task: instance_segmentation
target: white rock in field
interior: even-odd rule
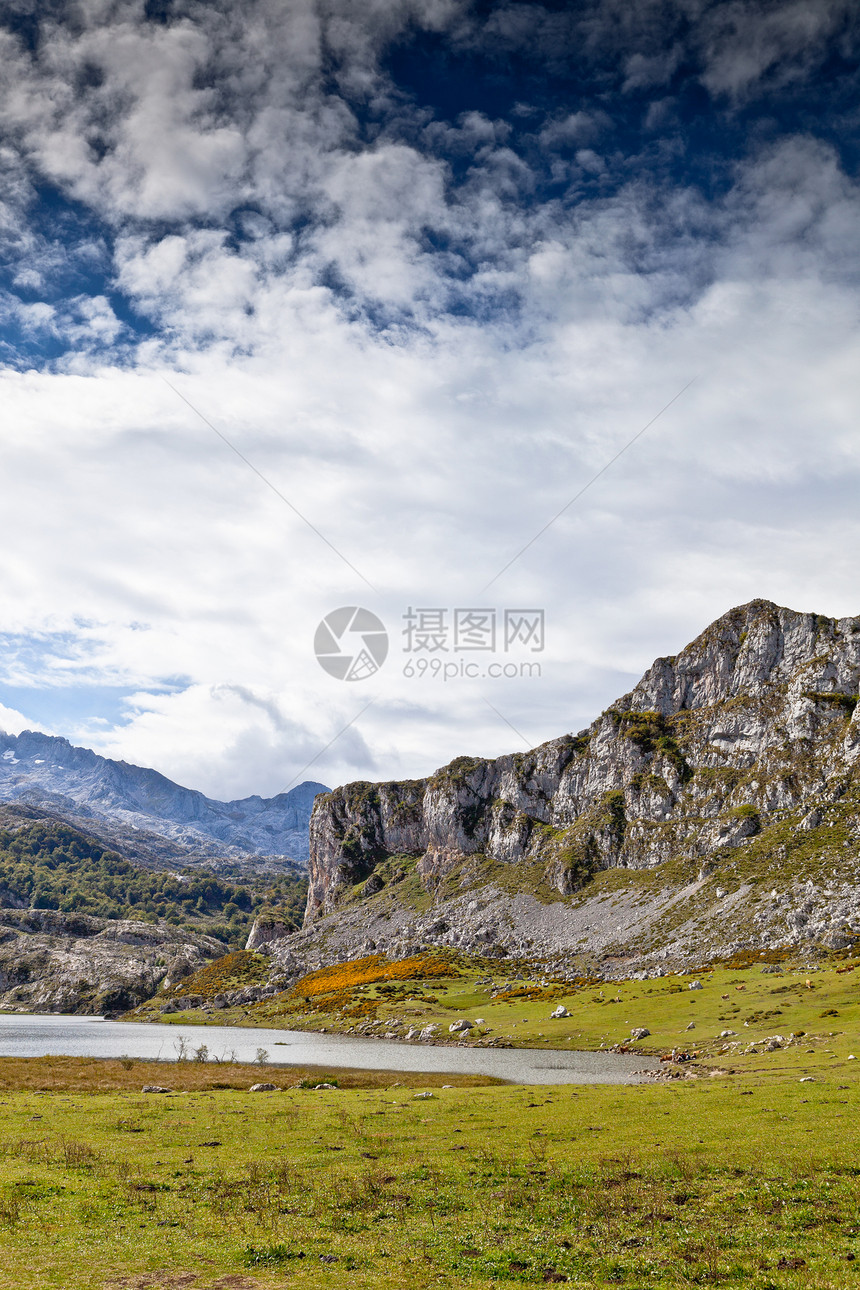
[[[551,1019],[566,1018],[570,1016],[569,1012],[564,1005],[559,1004],[550,1015]]]
[[[639,1040],[648,1037],[651,1033],[649,1029],[645,1027],[638,1027],[631,1030],[631,1038],[634,1040]]]
[[[474,1028],[473,1023],[463,1018],[457,1020],[449,1025],[449,1033],[453,1034],[464,1033],[473,1028]]]

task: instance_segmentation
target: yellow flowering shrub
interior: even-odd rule
[[[243,950],[232,952],[214,961],[168,989],[165,993],[170,997],[180,997],[186,995],[199,995],[211,997],[222,992],[264,982],[271,968],[268,958]]]
[[[292,987],[291,994],[306,998],[351,990],[359,986],[377,983],[457,976],[459,974],[449,961],[441,955],[425,954],[390,962],[382,955],[375,955],[322,968],[303,977]]]

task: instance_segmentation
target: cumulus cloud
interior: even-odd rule
[[[6,534],[0,558],[5,627],[32,640],[27,685],[126,687],[122,717],[77,728],[104,752],[149,765],[220,797],[276,792],[304,769],[320,780],[424,773],[460,752],[494,753],[536,741],[582,726],[646,667],[733,603],[761,595],[824,612],[856,612],[854,502],[858,473],[857,186],[831,143],[810,129],[758,130],[712,158],[707,182],[684,137],[683,94],[667,103],[667,87],[682,73],[713,96],[713,129],[730,132],[737,104],[808,81],[830,45],[851,39],[837,1],[795,9],[686,0],[673,5],[493,6],[489,16],[458,0],[175,6],[169,22],[153,22],[131,1],[82,8],[75,24],[47,16],[32,49],[11,30],[4,35],[2,109],[11,131],[0,160],[0,236],[19,249],[19,268],[0,293]],[[548,638],[538,676],[437,679],[404,674],[403,615],[410,606],[475,606],[545,608]],[[580,101],[548,102],[525,75],[506,113],[497,101],[430,105],[392,58],[430,32],[463,78],[480,55],[498,80],[511,53],[565,77],[575,63],[592,77]],[[325,675],[312,654],[315,626],[332,607],[361,603],[378,612],[391,633],[390,659],[372,680],[351,686]],[[534,536],[695,376],[692,387],[526,551]],[[59,669],[45,632],[68,633],[78,665]]]

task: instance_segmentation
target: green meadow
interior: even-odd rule
[[[242,1087],[230,1087],[230,1067],[219,1068],[214,1086],[200,1087],[195,1064],[101,1063],[100,1083],[84,1070],[76,1088],[73,1059],[66,1059],[65,1088],[39,1094],[33,1068],[28,1089],[3,1092],[0,1179],[1,1287],[193,1287],[204,1290],[276,1287],[508,1287],[562,1283],[583,1287],[838,1287],[860,1284],[860,1100],[856,1081],[835,1071],[812,1082],[751,1075],[625,1087],[427,1087],[393,1078],[388,1086],[321,1089],[289,1086],[294,1077],[268,1068],[277,1092],[247,1092],[255,1068],[237,1073]],[[139,1087],[157,1079],[176,1090],[170,1094],[141,1094]],[[119,1087],[104,1092],[113,1070]]]
[[[656,1054],[686,1048],[692,1060],[660,1064],[673,1077],[635,1086],[513,1086],[457,1077],[326,1071],[192,1061],[161,1063],[72,1059],[0,1060],[0,1288],[267,1290],[272,1287],[390,1290],[566,1284],[576,1287],[830,1287],[860,1286],[860,1099],[853,1050],[860,1048],[855,959],[785,963],[775,973],[744,959],[690,976],[572,987],[538,980],[487,981],[486,965],[452,965],[448,976],[352,983],[368,1006],[361,1015],[384,1023],[413,1009],[420,1020],[483,1016],[484,1039],[551,1047],[606,1047],[643,1025],[652,1033],[637,1046]],[[297,1003],[307,1011],[283,1014],[281,1024],[348,1026],[351,1018],[314,1011],[316,995],[270,1000],[258,1024],[278,1024],[271,1010]],[[250,1093],[256,1080],[272,1081],[275,1091]],[[548,1021],[559,1000],[572,1016]],[[779,1033],[787,1045],[769,1050],[763,1041]],[[171,1088],[171,1093],[141,1093],[152,1082]]]

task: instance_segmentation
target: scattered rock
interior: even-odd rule
[[[649,1029],[645,1027],[638,1027],[631,1030],[631,1038],[634,1040],[640,1040],[649,1037],[651,1033]]]
[[[688,990],[699,990],[703,989],[702,983],[698,980],[694,980],[688,984]]]
[[[434,1096],[432,1092],[428,1091],[424,1091],[414,1095],[413,1100],[425,1100],[432,1099]]]
[[[271,1083],[257,1083],[249,1087],[249,1092],[264,1092],[277,1091],[277,1086]]]
[[[564,1005],[559,1004],[550,1015],[551,1019],[567,1018],[571,1015]]]
[[[435,1023],[431,1023],[422,1029],[419,1036],[420,1040],[427,1042],[435,1038],[441,1027]]]
[[[733,1030],[729,1029],[724,1029],[720,1034],[719,1038],[726,1038],[734,1036],[737,1032]]]
[[[691,1021],[685,1028],[686,1031],[689,1031],[695,1028],[695,1022]]]
[[[314,1091],[323,1090],[333,1090],[337,1088],[337,1086],[331,1083],[321,1083],[313,1087]]]
[[[464,1033],[473,1028],[473,1023],[465,1019],[459,1019],[449,1025],[449,1033],[453,1034]]]
[[[149,1084],[142,1087],[142,1093],[153,1094],[165,1094],[173,1092],[170,1088],[153,1084]]]

